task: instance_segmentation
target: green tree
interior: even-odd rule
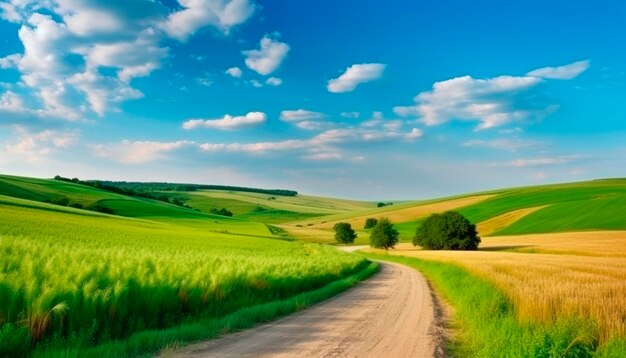
[[[370,245],[375,248],[382,248],[386,250],[394,247],[398,243],[398,239],[399,233],[393,226],[392,222],[387,218],[381,218],[373,229],[370,235]]]
[[[461,214],[454,211],[450,211],[440,214],[434,214],[428,217],[416,231],[416,235],[413,239],[413,244],[418,245],[425,249],[442,250],[440,249],[451,250],[476,250],[481,240],[476,231],[476,226]]]
[[[353,243],[357,236],[354,230],[352,229],[351,224],[343,222],[335,224],[333,228],[335,232],[335,240],[340,243],[343,244]]]
[[[375,227],[378,222],[379,221],[375,218],[367,218],[365,222],[364,229],[370,229],[374,227]]]

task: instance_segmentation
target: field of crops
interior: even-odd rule
[[[478,252],[424,251],[405,244],[391,254],[455,263],[475,274],[492,282],[506,295],[514,307],[518,320],[552,323],[564,317],[580,317],[591,320],[597,324],[600,344],[615,339],[626,339],[626,307],[624,303],[626,290],[626,231],[602,232],[568,233],[486,238]]]
[[[70,346],[89,346],[102,342],[126,337],[138,331],[165,328],[199,317],[219,317],[245,307],[287,298],[299,293],[316,289],[363,269],[367,262],[359,257],[342,253],[331,248],[283,241],[273,238],[263,224],[233,220],[214,221],[195,218],[156,221],[134,218],[125,218],[26,200],[0,196],[0,356],[20,355],[47,342],[61,342]],[[238,229],[247,236],[229,234]]]

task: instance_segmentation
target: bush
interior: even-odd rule
[[[453,211],[449,211],[442,214],[434,214],[427,218],[416,231],[416,235],[413,239],[413,244],[423,247],[421,248],[439,250],[443,249],[448,250],[476,250],[481,240],[477,233],[475,225],[470,223],[462,214]]]
[[[70,207],[79,209],[83,209],[83,205],[79,203],[72,203],[68,205]]]
[[[212,214],[231,217],[233,216],[233,213],[225,208],[218,209],[214,208],[213,208],[211,209],[210,210],[211,215]]]
[[[344,244],[353,243],[357,236],[357,235],[349,223],[341,222],[336,224],[335,224],[333,228],[335,232],[335,240],[340,243]]]
[[[389,219],[385,218],[381,218],[373,229],[370,236],[370,245],[375,248],[382,248],[386,250],[393,247],[397,244],[398,240],[399,233],[393,226]]]
[[[375,218],[367,218],[365,222],[364,229],[370,229],[374,227],[375,227],[378,222],[379,221]]]

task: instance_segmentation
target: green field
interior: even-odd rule
[[[369,264],[365,259],[327,247],[286,241],[280,236],[274,236],[264,223],[212,215],[152,200],[127,197],[71,183],[2,176],[0,180],[0,335],[0,356],[20,356],[34,349],[40,353],[48,350],[84,348],[126,338],[147,330],[163,329],[192,322],[197,319],[217,319],[255,305],[283,301],[302,293],[314,291],[366,269]],[[96,202],[111,208],[119,215],[110,215],[41,202],[61,196],[88,206]]]
[[[347,212],[285,224],[287,230],[296,225],[309,229],[320,238],[319,242],[331,242],[331,236],[318,235],[320,231],[331,231],[331,227],[326,223],[338,221],[350,221],[356,218],[369,217],[379,218],[405,212],[406,216],[394,222],[396,228],[400,233],[400,239],[404,242],[411,241],[416,229],[429,214],[440,211],[436,210],[420,212],[416,208],[440,205],[479,195],[492,195],[489,199],[455,209],[467,217],[471,222],[478,224],[516,210],[544,206],[540,209],[507,224],[490,235],[511,235],[576,231],[611,230],[626,230],[626,221],[620,213],[626,212],[626,179],[608,179],[584,182],[498,190],[463,196],[417,202],[407,202],[386,207]],[[318,242],[314,235],[307,235],[306,230],[299,228],[292,232],[307,241]],[[361,227],[355,227],[359,232],[358,244],[367,243],[368,232],[363,231]]]

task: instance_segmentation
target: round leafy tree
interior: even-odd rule
[[[452,211],[448,211],[441,214],[434,214],[428,217],[416,231],[416,235],[413,239],[413,244],[418,245],[426,249],[441,250],[441,249],[450,250],[476,250],[481,240],[477,233],[475,224],[473,224],[460,213]]]
[[[343,222],[335,224],[333,228],[335,232],[335,240],[340,243],[344,244],[353,243],[357,236],[354,230],[352,229],[351,224]]]
[[[379,221],[375,218],[367,218],[365,222],[364,229],[370,229],[374,227],[375,227],[378,222]]]
[[[393,247],[397,244],[398,240],[399,233],[393,226],[389,219],[385,218],[381,218],[376,225],[372,230],[370,236],[370,245],[375,248],[382,248],[386,250]]]

